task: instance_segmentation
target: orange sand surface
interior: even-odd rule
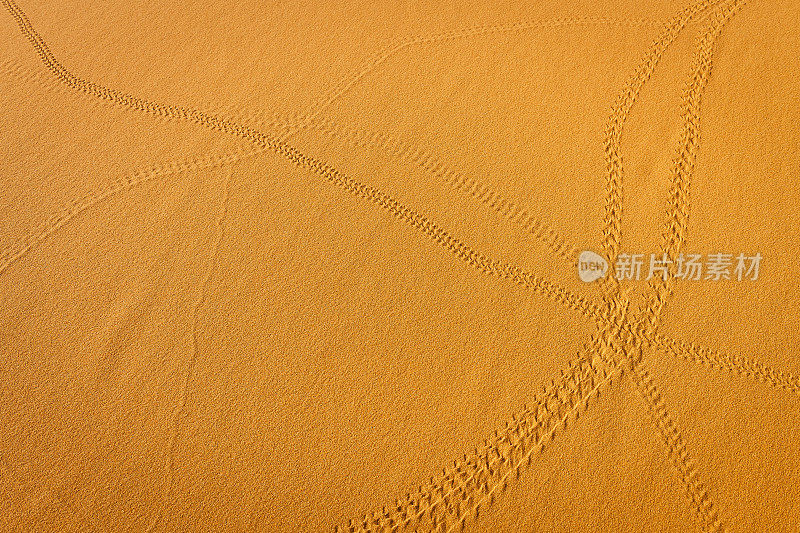
[[[800,17],[797,0],[630,0],[337,2],[0,0],[0,444],[0,530],[5,531],[730,531],[798,531],[800,521]],[[706,260],[703,275],[691,280],[678,269],[692,253]],[[642,276],[616,275],[632,254],[642,254]],[[714,278],[713,261],[730,253],[730,269]],[[736,260],[757,256],[760,269],[742,270]],[[657,256],[665,260],[664,277],[654,269]]]

